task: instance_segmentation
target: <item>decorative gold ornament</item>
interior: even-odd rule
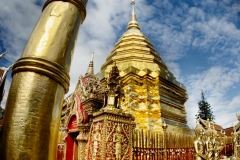
[[[205,147],[205,141],[203,139],[204,132],[204,128],[200,125],[198,121],[197,120],[197,124],[195,129],[196,139],[194,141],[194,148],[196,153],[195,154],[195,160],[200,160],[207,159],[205,153],[206,148]]]
[[[226,145],[228,140],[226,136],[222,133],[218,133],[214,128],[214,123],[208,120],[206,121],[199,118],[197,120],[197,124],[195,130],[196,138],[194,141],[195,157],[196,160],[205,160],[203,159],[212,160],[219,160],[220,158],[220,153]],[[202,124],[206,124],[206,128],[207,129],[203,128]]]
[[[97,153],[100,145],[101,139],[101,134],[99,126],[99,124],[96,124],[95,128],[94,129],[93,136],[92,134],[93,138],[92,139],[93,143],[93,147],[92,158],[93,160],[97,159]]]
[[[210,123],[208,123],[208,127],[206,131],[206,133],[207,139],[205,143],[206,143],[206,156],[208,160],[210,160],[214,159],[215,154],[214,154],[217,150],[217,145],[213,143],[215,143],[215,138],[214,131],[211,127]]]
[[[113,136],[113,142],[115,142],[115,152],[116,160],[121,160],[122,158],[122,143],[124,142],[124,138],[126,138],[122,135],[121,131],[122,133],[122,129],[120,124],[119,123],[116,129],[116,132]]]
[[[152,159],[157,160],[162,159],[166,159],[166,158],[170,160],[173,159],[182,159],[193,160],[194,149],[193,148],[193,142],[195,138],[193,135],[181,135],[173,133],[165,132],[157,132],[149,130],[141,130],[135,129],[133,133],[133,159]]]
[[[134,127],[132,124],[132,116],[124,114],[122,115],[115,114],[107,110],[94,116],[92,126],[90,131],[90,135],[88,143],[88,154],[87,159],[91,160],[96,159],[100,160],[111,159],[132,159],[132,139],[131,137]],[[96,129],[98,125],[100,129]]]
[[[238,123],[235,127],[233,124],[233,132],[234,130],[232,137],[233,141],[232,139],[234,151],[234,156],[236,159],[240,159],[240,132],[239,128],[240,124],[240,116],[237,112],[236,115],[236,116],[239,122]],[[238,128],[238,132],[237,130]]]
[[[104,107],[104,110],[109,110],[120,109],[121,102],[120,104],[120,102],[122,98],[122,88],[120,78],[119,71],[116,65],[115,64],[112,68],[111,73],[110,71],[109,77],[107,81],[107,90],[105,91],[107,96],[107,100],[103,103],[105,103],[103,107]]]
[[[121,82],[118,69],[114,64],[110,73],[107,83],[107,95],[105,104],[101,110],[93,114],[93,122],[91,127],[89,140],[88,143],[88,154],[87,159],[92,160],[97,160],[114,159],[118,160],[125,159],[132,159],[132,133],[135,126],[133,122],[134,119],[132,115],[122,112],[120,103],[117,99],[121,98],[120,92],[121,94],[120,86]]]

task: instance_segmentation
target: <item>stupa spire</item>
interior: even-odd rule
[[[88,69],[86,75],[89,74],[94,74],[93,61],[94,57],[94,53],[93,51],[92,56],[91,61],[90,61]]]
[[[127,30],[135,28],[133,29],[139,29],[140,30],[139,24],[138,24],[135,12],[135,0],[131,0],[132,8],[132,12],[131,16],[130,21],[128,24]]]
[[[134,6],[135,4],[135,0],[131,0],[132,8],[132,15],[135,15],[135,10]]]

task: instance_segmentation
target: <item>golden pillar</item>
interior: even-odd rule
[[[42,14],[32,33],[21,57],[13,67],[13,78],[6,106],[6,111],[4,119],[3,129],[1,133],[0,156],[2,160],[30,160],[52,160],[56,158],[57,142],[62,103],[64,95],[68,90],[69,86],[69,72],[75,44],[79,28],[86,15],[86,6],[87,0],[66,0],[62,1],[56,0],[47,0],[44,5]]]
[[[87,146],[88,140],[90,129],[90,124],[81,124],[79,127],[79,134],[76,139],[77,139],[78,143],[78,160],[85,160],[87,157]]]
[[[166,138],[166,131],[168,126],[167,125],[165,122],[165,120],[162,126],[164,135],[163,140],[164,138],[163,142],[164,140],[164,160],[167,160],[167,145],[166,141],[167,143]]]

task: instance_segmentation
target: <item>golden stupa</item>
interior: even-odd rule
[[[135,118],[138,129],[162,131],[162,123],[163,119],[168,125],[168,130],[174,132],[189,133],[189,128],[187,125],[185,108],[184,104],[188,98],[185,86],[176,80],[173,74],[169,71],[167,67],[148,38],[142,33],[138,22],[136,16],[134,8],[134,1],[132,1],[132,14],[126,31],[115,45],[111,53],[107,58],[105,63],[102,65],[101,70],[97,75],[103,85],[106,85],[106,81],[112,66],[116,64],[122,78],[122,86],[125,96],[121,101],[121,106],[124,111],[132,114]]]
[[[86,73],[78,78],[78,83],[73,93],[66,97],[63,103],[58,142],[58,157],[64,157],[67,159],[72,159],[76,157],[92,159],[111,159],[116,156],[115,151],[120,151],[114,138],[109,138],[114,134],[118,134],[117,126],[121,126],[125,131],[120,134],[128,139],[128,143],[123,146],[128,146],[131,150],[135,147],[146,147],[150,148],[157,145],[160,150],[166,140],[166,131],[172,134],[176,133],[184,135],[185,140],[181,139],[184,144],[189,144],[192,139],[186,136],[186,134],[192,134],[193,132],[187,125],[185,108],[184,104],[188,98],[185,86],[179,83],[166,66],[148,38],[142,33],[135,14],[134,7],[134,0],[132,0],[132,15],[126,31],[118,41],[102,66],[98,74],[94,74],[94,69],[93,55]],[[128,158],[132,157],[133,152],[121,146],[120,148],[128,153]],[[175,143],[168,142],[173,145],[171,147],[176,149]],[[154,145],[148,142],[155,142]],[[165,158],[167,152],[164,152]],[[189,145],[184,146],[189,148]]]

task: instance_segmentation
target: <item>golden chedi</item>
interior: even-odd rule
[[[111,53],[107,58],[105,63],[102,65],[101,70],[97,75],[101,81],[102,84],[106,86],[106,80],[114,63],[116,63],[120,73],[122,83],[122,87],[124,91],[125,98],[122,98],[122,108],[125,112],[130,113],[134,116],[137,124],[137,129],[153,130],[158,131],[162,131],[162,119],[168,124],[168,130],[173,132],[188,133],[189,129],[187,125],[185,108],[184,104],[188,97],[184,85],[178,82],[171,72],[169,70],[147,37],[142,33],[135,14],[134,5],[134,1],[132,1],[132,14],[126,31],[115,45]]]

